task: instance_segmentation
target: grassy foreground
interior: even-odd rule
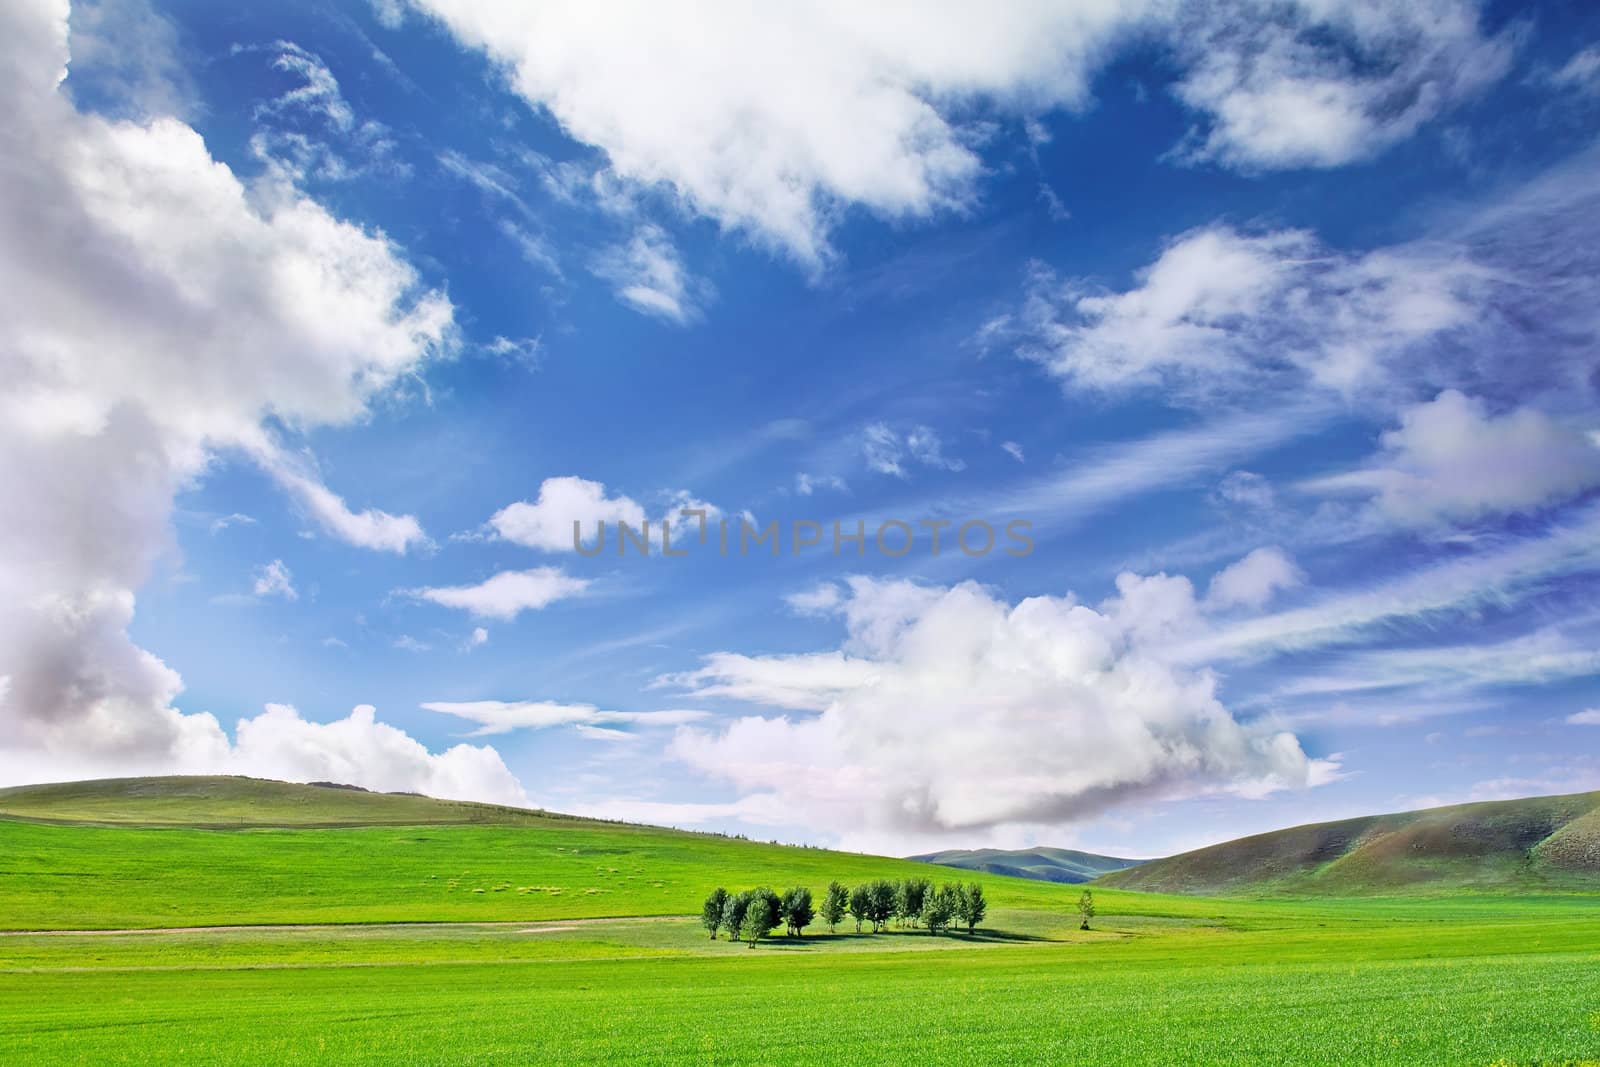
[[[182,821],[226,825],[192,782],[114,801],[98,791],[0,798],[0,930],[0,1009],[0,1063],[908,1063],[1189,1063],[1600,1064],[1600,896],[1590,894],[1228,900],[1095,889],[1100,911],[1090,932],[1077,930],[1076,887],[980,875],[993,907],[977,936],[932,937],[922,930],[828,934],[820,924],[798,942],[779,938],[752,948],[707,939],[692,916],[709,886],[824,884],[880,877],[967,875],[902,861],[492,809],[458,819],[422,798],[397,798],[421,824],[383,825],[396,811],[387,798],[226,781],[220,799],[248,829],[160,828]]]

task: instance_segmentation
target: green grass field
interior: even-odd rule
[[[1090,932],[1077,930],[1077,887],[980,875],[993,907],[979,934],[934,937],[921,930],[828,934],[820,924],[798,942],[779,937],[753,948],[707,938],[692,915],[708,888],[905,876],[968,877],[903,861],[520,813],[446,821],[440,808],[421,825],[355,827],[350,797],[229,785],[227,803],[255,829],[153,828],[185,819],[220,826],[204,796],[53,799],[17,813],[17,798],[0,795],[1,908],[0,1061],[35,1063],[531,1063],[588,1062],[813,1063],[1600,1063],[1600,895],[1574,894],[1228,900],[1095,889],[1100,911]]]

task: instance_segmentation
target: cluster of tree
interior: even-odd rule
[[[942,933],[959,921],[971,934],[986,915],[987,905],[980,884],[945,884],[936,889],[926,877],[896,881],[880,879],[849,888],[837,881],[831,882],[822,900],[820,916],[832,933],[847,916],[854,920],[857,934],[866,923],[874,934],[893,924],[924,927],[932,934]],[[795,887],[780,895],[766,886],[733,894],[720,886],[705,899],[701,920],[713,940],[723,930],[730,940],[743,940],[751,946],[782,925],[790,936],[799,937],[817,916],[809,888]]]
[[[804,887],[794,887],[780,895],[767,886],[736,893],[719,887],[704,901],[702,922],[714,940],[719,931],[726,931],[729,940],[743,940],[751,946],[780,926],[785,927],[789,936],[802,936],[804,928],[812,923],[815,916],[811,890]]]

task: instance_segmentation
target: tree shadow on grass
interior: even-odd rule
[[[1041,943],[1051,942],[1055,939],[1037,935],[1003,930],[981,928],[970,934],[964,930],[952,930],[933,936],[926,929],[892,928],[873,933],[865,930],[859,933],[843,930],[830,934],[825,932],[809,933],[800,938],[779,935],[763,939],[757,947],[765,950],[792,951],[811,951],[850,942],[909,942],[922,941],[932,938],[976,945],[990,944]]]

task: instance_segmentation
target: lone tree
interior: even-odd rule
[[[855,923],[855,931],[860,934],[863,922],[871,920],[872,911],[871,894],[868,886],[864,884],[855,887],[849,898],[848,910]]]
[[[870,916],[874,933],[881,931],[894,915],[898,889],[892,881],[880,879],[869,884]]]
[[[1078,900],[1077,909],[1082,917],[1080,930],[1090,930],[1090,920],[1095,916],[1095,906],[1093,896],[1090,890],[1085,889]]]
[[[781,911],[789,936],[803,937],[803,929],[812,923],[814,917],[812,892],[807,887],[792,887],[784,893],[781,902]]]
[[[957,918],[966,925],[969,935],[975,930],[976,925],[982,921],[986,913],[986,903],[980,883],[971,883],[966,886],[957,888]]]
[[[955,914],[957,905],[957,892],[953,886],[945,884],[937,890],[927,894],[922,909],[922,920],[930,934],[936,935],[948,928]]]
[[[847,889],[836,880],[829,885],[824,897],[820,913],[823,920],[827,923],[830,933],[834,932],[837,925],[849,911],[850,895]]]
[[[729,895],[724,888],[718,886],[706,899],[703,906],[701,921],[703,925],[708,931],[712,940],[716,939],[718,929],[723,925],[723,914]]]
[[[750,896],[748,892],[727,895],[722,914],[722,927],[727,931],[729,940],[738,941],[742,935],[743,924],[749,905]]]

